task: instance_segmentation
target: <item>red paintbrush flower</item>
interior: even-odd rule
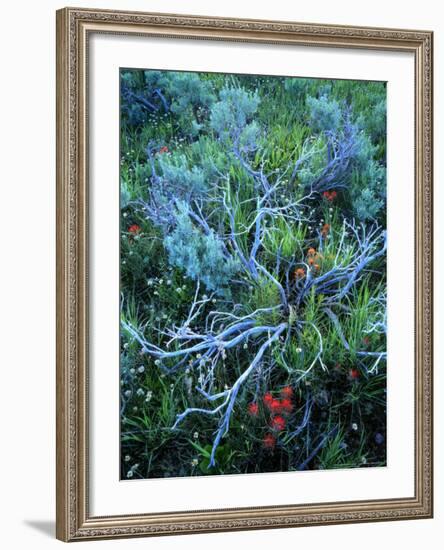
[[[276,438],[270,433],[269,433],[265,435],[263,439],[263,444],[265,448],[270,450],[274,449],[274,448],[276,444]]]
[[[354,368],[353,367],[350,371],[350,377],[355,380],[359,378],[360,376],[360,374],[358,370]]]
[[[270,424],[271,428],[276,431],[281,431],[285,429],[286,423],[285,419],[281,416],[276,416],[271,420]]]
[[[293,388],[290,386],[286,386],[281,389],[281,396],[285,398],[291,399],[293,396],[293,392],[294,394]]]
[[[128,229],[129,232],[133,234],[136,234],[141,231],[141,229],[139,225],[135,224],[132,224]]]
[[[333,190],[334,191],[325,191],[323,192],[323,196],[327,201],[332,202],[337,196],[337,192]]]
[[[273,399],[267,406],[272,414],[277,414],[282,412],[282,408],[281,403],[278,399]]]
[[[269,407],[272,401],[273,401],[273,397],[271,393],[269,392],[267,392],[264,396],[263,401],[266,406]]]
[[[258,415],[259,407],[257,403],[253,402],[248,405],[248,411],[251,416],[256,416]]]
[[[283,398],[280,404],[282,411],[286,413],[291,413],[293,409],[293,405],[290,399],[288,398]]]

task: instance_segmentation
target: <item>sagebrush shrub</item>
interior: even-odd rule
[[[177,206],[176,219],[176,225],[173,231],[165,237],[164,244],[168,254],[170,264],[184,270],[191,279],[202,281],[208,289],[223,295],[228,293],[228,285],[233,275],[239,268],[239,263],[230,256],[224,252],[223,244],[219,237],[211,230],[206,234],[192,223],[188,213],[188,208],[186,204],[182,203]]]
[[[309,122],[312,128],[316,131],[320,131],[324,132],[327,131],[333,133],[337,131],[341,122],[341,109],[337,101],[329,99],[327,96],[321,96],[320,98],[310,97],[307,98],[307,105],[309,109]]]
[[[260,100],[257,92],[253,93],[248,92],[241,88],[223,88],[219,95],[219,101],[214,104],[211,109],[210,120],[210,124],[218,136],[223,141],[232,140],[239,136],[242,131],[246,132],[243,139],[251,144],[252,135],[256,132],[256,126],[246,129],[247,125],[251,120],[252,115],[256,112]]]

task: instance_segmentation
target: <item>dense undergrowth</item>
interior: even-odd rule
[[[121,70],[121,475],[123,479],[379,466],[386,462],[386,337],[385,134],[386,92],[384,83],[197,73]]]

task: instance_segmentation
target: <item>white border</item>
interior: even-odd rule
[[[414,495],[414,244],[413,223],[414,201],[414,63],[412,54],[298,46],[265,45],[227,42],[101,35],[90,36],[89,78],[90,100],[90,275],[90,457],[90,513],[96,516],[158,512],[407,497]],[[388,466],[384,468],[263,474],[126,481],[119,481],[119,388],[118,384],[119,332],[119,174],[119,67],[129,67],[304,76],[311,77],[383,80],[388,82],[388,311],[389,315],[388,402]]]

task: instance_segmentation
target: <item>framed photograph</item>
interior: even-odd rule
[[[67,8],[57,11],[57,538],[66,541],[118,537],[178,534],[432,517],[432,32]]]

